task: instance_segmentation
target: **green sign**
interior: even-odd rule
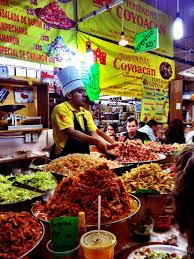
[[[82,63],[81,73],[82,77],[82,80],[84,84],[86,91],[86,92],[88,96],[91,101],[99,100],[100,88],[99,84],[100,72],[100,68],[99,64],[95,63],[92,65],[88,67],[84,64],[86,63]]]
[[[135,39],[134,48],[136,53],[138,52],[142,52],[147,51],[153,49],[159,48],[159,37],[158,28],[153,28],[153,29],[142,32],[135,35]]]
[[[50,222],[50,228],[51,232],[52,246],[55,251],[63,251],[70,250],[76,247],[78,242],[78,217],[55,217],[57,218],[52,218]]]

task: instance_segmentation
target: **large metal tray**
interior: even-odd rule
[[[130,193],[131,198],[136,202],[137,206],[136,210],[135,210],[131,213],[126,216],[123,217],[118,220],[112,221],[108,221],[105,223],[100,224],[103,226],[113,225],[112,224],[120,223],[126,221],[134,216],[139,210],[141,206],[141,202],[140,201],[137,197],[131,194]],[[50,221],[46,219],[47,217],[47,215],[46,214],[42,214],[38,209],[38,204],[34,204],[32,207],[31,212],[33,215],[35,217],[39,219],[44,222],[48,222]],[[93,227],[97,226],[97,222],[96,224],[88,224],[87,227]]]

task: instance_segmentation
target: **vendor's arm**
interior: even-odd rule
[[[76,130],[73,128],[68,128],[64,130],[63,130],[69,137],[77,140],[83,143],[85,143],[97,146],[99,149],[106,152],[107,151],[107,147],[106,143],[103,142],[98,139],[97,134],[95,131],[90,132],[90,135],[88,135],[80,131]]]

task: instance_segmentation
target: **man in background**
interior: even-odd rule
[[[158,122],[154,120],[149,120],[146,125],[140,128],[139,127],[139,132],[147,133],[146,134],[150,137],[148,138],[152,141],[156,141],[157,139],[157,138]]]
[[[136,119],[134,118],[128,118],[126,124],[127,133],[125,135],[125,140],[130,139],[128,140],[140,139],[143,143],[146,140],[150,140],[147,134],[139,131],[138,128],[138,123]]]

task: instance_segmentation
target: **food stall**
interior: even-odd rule
[[[104,154],[94,152],[90,154],[73,154],[50,161],[47,150],[49,146],[48,131],[50,124],[50,109],[58,102],[62,101],[57,94],[57,82],[46,82],[39,75],[29,79],[27,68],[22,68],[18,73],[18,67],[1,66],[3,79],[0,80],[0,163],[4,165],[17,162],[17,168],[0,168],[0,222],[1,232],[0,258],[41,258],[45,259],[56,258],[84,258],[82,250],[79,245],[80,240],[78,218],[80,211],[85,213],[84,227],[86,232],[96,230],[98,235],[101,230],[111,232],[113,241],[111,259],[115,254],[116,259],[133,258],[142,253],[161,251],[172,254],[177,254],[173,258],[180,258],[185,254],[186,242],[174,225],[174,206],[172,195],[175,185],[175,153],[183,147],[179,145],[169,145],[156,142],[143,143],[137,140],[121,142]],[[73,1],[24,1],[16,8],[13,0],[0,2],[7,12],[2,12],[4,26],[11,32],[16,31],[16,36],[0,39],[0,56],[16,58],[54,66],[56,70],[71,64],[78,58],[77,52],[82,53],[80,68],[86,91],[93,101],[98,100],[100,94],[126,97],[141,101],[141,111],[135,112],[138,120],[145,122],[154,117],[159,123],[166,123],[168,119],[169,107],[168,84],[175,76],[175,65],[172,59],[173,51],[169,30],[164,31],[163,26],[170,28],[169,17],[144,3],[139,2],[147,10],[157,13],[159,21],[160,48],[151,52],[134,53],[134,37],[137,32],[145,30],[144,26],[130,22],[129,12],[135,12],[129,0],[122,6],[111,1],[92,1],[87,0],[83,6],[78,2],[77,10],[79,17],[77,25],[73,12]],[[56,251],[53,236],[57,233],[61,234],[60,230],[53,231],[52,227],[53,221],[64,219],[71,220],[75,217],[76,227],[73,247],[69,246],[68,254],[61,250]],[[122,8],[124,8],[128,25],[136,27],[134,32],[127,31],[131,48],[121,47],[114,42],[119,36]],[[121,132],[127,115],[134,112],[134,102],[128,106],[124,114],[122,109],[118,111],[117,118],[121,123]],[[99,18],[93,11],[103,7],[102,25],[97,26],[96,22]],[[82,24],[86,11],[94,14],[91,24],[88,20]],[[94,63],[88,64],[85,55],[92,51]],[[157,243],[158,247],[149,247],[139,251],[133,251],[147,244],[152,245]],[[112,110],[108,110],[109,115],[103,114],[105,121],[111,115],[114,121]],[[9,76],[3,72],[5,68],[14,70]],[[180,243],[182,249],[170,247],[168,245]],[[107,18],[112,25],[111,29],[105,26]],[[38,163],[31,163],[34,158],[42,162]],[[5,40],[9,41],[10,47],[4,45]],[[59,226],[67,223],[56,222]],[[49,95],[53,103],[49,104]],[[55,78],[54,73],[48,78]],[[24,164],[28,166],[24,172]],[[8,26],[7,19],[12,25]],[[79,27],[75,31],[75,24]]]

